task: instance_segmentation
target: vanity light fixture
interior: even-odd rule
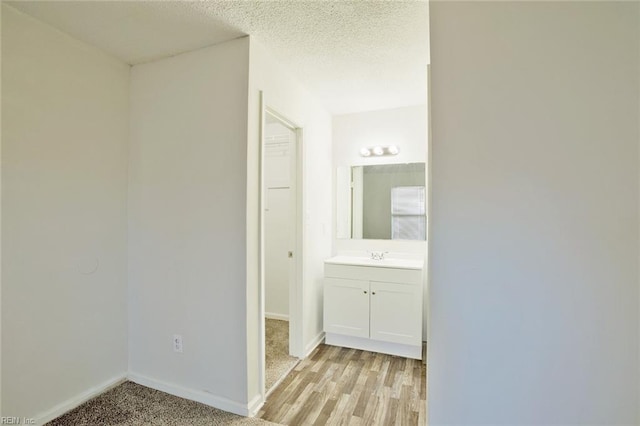
[[[371,151],[367,148],[362,148],[360,151],[360,155],[364,157],[369,157],[371,155]]]
[[[388,156],[397,155],[399,152],[399,148],[395,145],[388,146],[383,146],[367,147],[369,148],[364,147],[360,149],[360,155],[364,157],[368,157],[372,155],[377,156]]]

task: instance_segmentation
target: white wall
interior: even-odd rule
[[[429,424],[639,424],[638,408],[638,296],[639,48],[640,32],[638,3],[592,2],[438,2],[431,4],[432,112],[432,146],[431,323],[429,353]]]
[[[246,409],[246,266],[247,130],[248,38],[244,38],[133,67],[131,85],[131,136],[129,194],[129,223],[130,371],[136,381],[231,411],[243,413]],[[184,353],[172,352],[172,338],[175,333],[183,336]]]
[[[43,417],[92,388],[124,376],[127,370],[126,213],[129,66],[2,4],[2,209],[2,390],[3,416]]]
[[[260,104],[259,91],[263,91],[266,104],[295,123],[303,129],[302,156],[302,197],[303,269],[302,273],[303,303],[302,345],[304,350],[310,349],[322,335],[322,290],[323,260],[331,255],[331,206],[332,202],[331,177],[331,117],[306,89],[299,84],[289,71],[280,66],[258,42],[252,38],[250,52],[249,131],[247,170],[248,174],[247,215],[247,283],[249,400],[258,398],[260,393],[258,373],[259,353],[259,277],[258,273],[259,259],[259,187],[260,156],[259,145]]]
[[[334,116],[333,121],[333,146],[332,193],[335,200],[336,195],[335,180],[338,167],[360,165],[411,163],[412,162],[427,162],[427,106],[422,105]],[[420,256],[426,256],[427,244],[423,241],[376,240],[352,239],[336,239],[336,207],[334,202],[332,230],[333,252],[337,254],[350,252],[383,251]],[[398,155],[391,157],[363,157],[358,153],[362,147],[396,144],[400,150]],[[423,310],[423,340],[427,339],[427,294],[425,290],[425,306]]]
[[[333,116],[333,159],[334,167],[343,166],[384,164],[397,164],[415,162],[425,162],[427,151],[426,139],[427,123],[426,118],[427,110],[425,105],[403,107],[341,115]],[[359,152],[361,148],[378,145],[386,146],[395,144],[401,149],[397,156],[373,157],[362,157]]]

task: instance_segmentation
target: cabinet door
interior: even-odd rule
[[[377,340],[412,345],[421,345],[422,329],[422,296],[421,287],[417,285],[406,285],[402,284],[371,281],[370,286],[371,291],[370,302],[370,338]]]
[[[369,336],[369,281],[334,278],[325,278],[324,295],[324,330],[327,332],[345,335],[368,338]]]

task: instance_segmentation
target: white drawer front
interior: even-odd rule
[[[385,282],[391,282],[413,284],[422,285],[422,270],[404,269],[358,266],[330,264],[326,262],[325,267],[325,277],[329,277],[351,279],[372,281],[375,280]]]

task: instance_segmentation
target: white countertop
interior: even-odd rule
[[[397,258],[386,258],[382,260],[375,260],[368,257],[346,256],[340,255],[324,260],[325,263],[341,265],[363,266],[372,267],[421,270],[424,264],[423,260]]]

